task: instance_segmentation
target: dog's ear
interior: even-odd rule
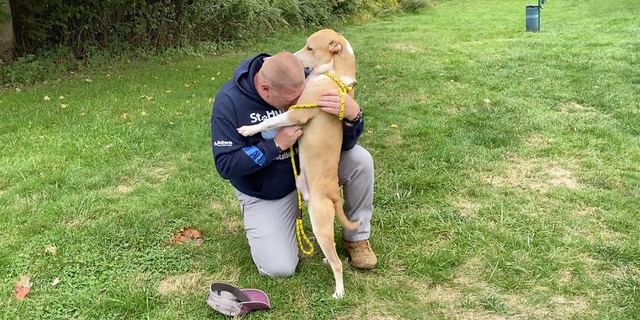
[[[335,41],[331,41],[331,42],[328,47],[328,50],[333,53],[341,53],[342,47],[343,46],[339,43]]]

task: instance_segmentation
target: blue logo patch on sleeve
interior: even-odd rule
[[[251,146],[243,148],[243,151],[256,163],[261,166],[265,163],[266,158],[262,152],[255,146]]]

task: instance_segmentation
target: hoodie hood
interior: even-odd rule
[[[263,104],[267,104],[259,95],[255,87],[254,78],[256,74],[260,69],[262,67],[264,58],[272,56],[266,53],[262,53],[245,60],[234,70],[234,81],[236,82],[237,86],[241,92],[255,102]]]

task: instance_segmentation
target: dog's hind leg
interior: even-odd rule
[[[327,198],[317,196],[312,194],[309,203],[309,212],[314,234],[327,261],[330,265],[334,274],[336,286],[333,298],[338,299],[344,295],[344,290],[342,261],[338,257],[334,239],[334,228],[333,224],[334,218],[332,201]]]

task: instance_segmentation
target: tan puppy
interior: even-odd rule
[[[334,213],[345,229],[356,230],[362,221],[353,222],[348,220],[343,210],[338,177],[338,170],[343,134],[342,123],[337,116],[321,111],[319,107],[308,109],[293,109],[255,125],[238,128],[238,132],[245,136],[279,127],[294,125],[303,125],[303,135],[298,139],[301,173],[296,183],[308,204],[310,218],[315,236],[325,256],[333,271],[336,283],[334,298],[341,298],[344,293],[342,273],[342,263],[337,254],[334,239]],[[302,104],[316,103],[324,90],[339,88],[337,84],[323,73],[328,72],[342,81],[347,86],[355,81],[355,59],[351,46],[344,37],[330,29],[323,29],[308,37],[306,46],[295,54],[306,68],[312,71],[307,80],[307,84],[297,103]],[[353,89],[349,94],[353,97]]]

